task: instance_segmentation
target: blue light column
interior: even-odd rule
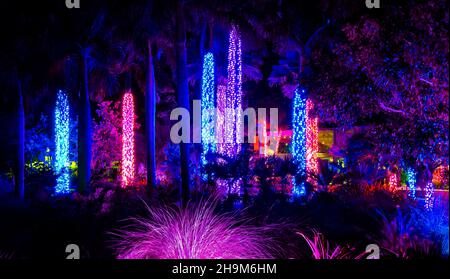
[[[202,114],[201,121],[202,125],[201,129],[202,145],[203,149],[201,159],[203,165],[207,165],[206,154],[209,153],[215,152],[216,148],[215,143],[215,123],[213,114],[215,106],[215,96],[214,73],[214,57],[212,53],[209,52],[204,55],[203,65],[202,82],[202,98],[201,102]]]
[[[55,190],[55,194],[66,194],[70,192],[70,179],[68,167],[69,159],[69,130],[69,103],[67,93],[60,90],[57,95],[55,111],[55,169],[57,176],[57,184]]]
[[[306,172],[306,134],[307,116],[306,103],[307,99],[305,90],[298,87],[296,87],[293,108],[292,124],[293,128],[292,147],[292,152],[294,161],[297,165],[297,174],[305,178]],[[294,187],[292,192],[294,196],[298,197],[306,194],[304,182],[302,182],[299,184],[294,180]]]

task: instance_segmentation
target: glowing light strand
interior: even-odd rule
[[[398,185],[398,178],[396,173],[391,173],[391,175],[389,177],[389,190],[391,191],[395,191]]]
[[[202,164],[206,165],[207,161],[206,158],[206,154],[210,153],[215,152],[216,148],[215,143],[215,133],[213,117],[212,113],[215,105],[215,99],[214,72],[214,57],[212,53],[207,53],[204,57],[203,63],[202,84],[202,98],[201,102],[202,112],[202,144],[203,148],[202,155]]]
[[[235,157],[240,151],[240,145],[237,141],[240,135],[237,133],[241,132],[236,128],[241,126],[241,120],[240,113],[242,106],[242,72],[241,49],[241,42],[238,31],[236,26],[233,26],[229,37],[228,62],[228,68],[227,66],[228,73],[226,94],[225,101],[225,126],[224,133],[225,143],[224,147],[225,154],[231,157]]]
[[[430,211],[433,209],[434,201],[434,186],[432,182],[428,182],[425,189],[425,208]]]
[[[292,149],[292,153],[294,161],[297,165],[297,175],[304,177],[306,174],[306,128],[307,122],[306,99],[306,94],[304,89],[300,90],[298,86],[295,91],[294,101],[293,108],[293,115],[292,119],[293,123]],[[305,186],[303,182],[298,184],[294,179],[292,194],[295,196],[302,196],[306,194]]]
[[[60,90],[57,95],[55,111],[55,170],[58,176],[56,180],[57,184],[55,190],[55,194],[66,194],[70,192],[70,179],[68,167],[69,161],[69,138],[70,134],[69,121],[69,104],[68,97],[66,93]]]
[[[237,138],[235,139],[236,147],[236,153],[239,153],[241,149],[241,144],[237,143],[237,139],[241,136],[240,134],[241,130],[237,127],[242,127],[240,126],[244,124],[241,122],[242,100],[242,60],[241,39],[237,27],[233,25],[234,29],[234,32],[237,43],[237,47],[236,51],[237,55],[236,76],[237,81],[236,84],[235,109],[238,109],[236,114],[235,129]]]
[[[122,187],[130,186],[133,182],[135,177],[135,162],[134,139],[134,102],[132,93],[128,92],[123,95],[122,110],[122,125],[123,129],[122,152]]]
[[[217,87],[217,113],[216,118],[217,116],[216,127],[216,135],[217,149],[218,153],[223,154],[227,153],[226,152],[226,147],[224,142],[225,124],[225,120],[224,115],[225,117],[226,95],[226,85],[220,83]]]
[[[314,183],[315,180],[313,179],[312,175],[317,175],[319,170],[318,165],[317,152],[318,154],[318,117],[311,117],[311,110],[313,109],[314,105],[311,100],[308,99],[306,102],[306,112],[307,116],[306,135],[306,171],[308,175],[307,181],[310,183]]]
[[[416,174],[414,170],[415,169],[409,168],[408,169],[406,173],[407,179],[407,185],[409,190],[408,194],[411,198],[415,199],[416,197]]]

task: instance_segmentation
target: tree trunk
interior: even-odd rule
[[[213,46],[213,26],[210,22],[206,21],[202,29],[200,47],[200,54],[202,58],[208,52],[212,50]]]
[[[297,49],[297,51],[299,59],[299,65],[298,74],[299,78],[300,78],[303,72],[305,56],[304,55],[305,53],[304,48],[299,46]]]
[[[186,56],[186,38],[183,13],[182,10],[182,4],[178,2],[177,6],[176,29],[176,65],[177,99],[179,108],[180,107],[186,108],[190,112],[189,91],[187,80],[187,74],[186,65],[187,61]],[[182,205],[186,205],[189,199],[190,191],[190,177],[189,166],[190,144],[182,142],[180,145],[180,155],[181,177],[181,199]]]
[[[145,101],[146,145],[147,149],[146,153],[147,165],[147,187],[150,192],[156,185],[156,151],[155,146],[156,138],[155,134],[156,130],[156,97],[155,80],[154,67],[152,53],[151,41],[148,39],[148,71]]]
[[[24,199],[24,179],[25,175],[24,170],[25,163],[24,156],[25,129],[25,118],[22,87],[20,80],[18,84],[19,97],[18,118],[18,131],[17,168],[16,184],[15,193],[18,198],[23,201]]]
[[[88,85],[88,58],[86,53],[83,54],[82,69],[82,81],[80,93],[79,112],[78,142],[78,190],[82,193],[88,192],[89,188],[90,175],[91,153],[91,116]]]

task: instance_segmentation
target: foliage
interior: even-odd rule
[[[351,249],[342,247],[338,245],[333,248],[332,249],[329,243],[325,238],[324,235],[314,230],[312,232],[313,236],[312,238],[308,237],[304,232],[297,232],[307,243],[312,253],[312,257],[317,260],[326,259],[326,260],[333,259],[349,259],[350,255]]]
[[[434,172],[432,181],[436,188],[439,189],[441,188],[449,190],[449,176],[450,175],[449,170],[449,166],[439,166]]]
[[[174,144],[170,142],[163,148],[164,154],[164,159],[158,167],[157,170],[157,184],[163,186],[167,186],[173,184],[178,185],[180,178],[180,173],[179,168],[180,164],[179,162],[180,158],[179,151],[179,145]]]
[[[93,178],[94,180],[105,179],[111,182],[116,180],[119,174],[119,166],[117,162],[120,162],[121,158],[121,152],[122,148],[121,144],[121,126],[122,128],[120,109],[120,102],[104,101],[98,105],[98,109],[96,111],[98,120],[93,123],[92,144],[92,162]]]
[[[26,182],[27,186],[31,191],[31,196],[33,196],[40,191],[53,187],[55,185],[56,177],[54,170],[54,160],[55,142],[53,138],[54,132],[52,132],[55,126],[51,124],[50,118],[44,114],[41,114],[39,120],[30,128],[26,130],[25,155],[26,161],[25,170]],[[77,121],[69,121],[70,125],[69,150],[69,161],[76,162],[77,159],[77,136],[76,138]],[[73,163],[69,166],[72,175],[76,175],[76,164],[77,163]]]
[[[36,124],[36,125],[26,130],[25,143],[25,156],[27,162],[46,162],[47,164],[51,164],[51,159],[53,156],[55,142],[52,139],[52,134],[51,129],[53,125],[51,125],[49,117],[44,114],[41,114],[39,119]]]
[[[433,240],[433,242],[440,243],[442,248],[442,254],[448,257],[449,253],[449,229],[448,202],[442,201],[438,201],[435,205],[432,210],[424,210],[424,208],[419,208],[415,207],[411,208],[412,223],[414,227],[418,230],[423,237]]]
[[[404,214],[398,207],[397,214],[391,219],[379,210],[379,215],[382,221],[381,236],[379,243],[380,247],[389,254],[391,254],[398,258],[409,259],[419,257],[424,257],[441,256],[441,243],[442,239],[434,237],[427,238],[421,228],[416,226],[421,218],[417,219],[418,215]]]
[[[0,173],[0,195],[5,194],[3,193],[13,192],[14,188],[13,182],[11,178],[6,174]]]
[[[343,171],[344,173],[344,168],[337,163],[319,159],[319,170],[318,174],[313,174],[311,175],[317,184],[317,190],[322,191],[328,191],[329,187],[332,186],[337,187],[342,185],[344,178]]]

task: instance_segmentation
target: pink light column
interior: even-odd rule
[[[311,173],[317,175],[319,171],[318,163],[317,154],[319,150],[318,141],[318,117],[311,117],[311,110],[313,109],[314,105],[311,100],[308,99],[306,103],[307,120],[306,131],[306,168],[308,175],[307,181],[310,183],[314,183],[314,179],[311,177]]]
[[[135,176],[135,169],[134,134],[134,103],[133,96],[131,92],[126,92],[123,97],[122,108],[122,125],[123,129],[122,148],[122,187],[126,187],[132,184],[134,180]]]
[[[398,185],[398,178],[396,173],[394,172],[392,172],[389,177],[389,190],[391,191],[395,191]]]

